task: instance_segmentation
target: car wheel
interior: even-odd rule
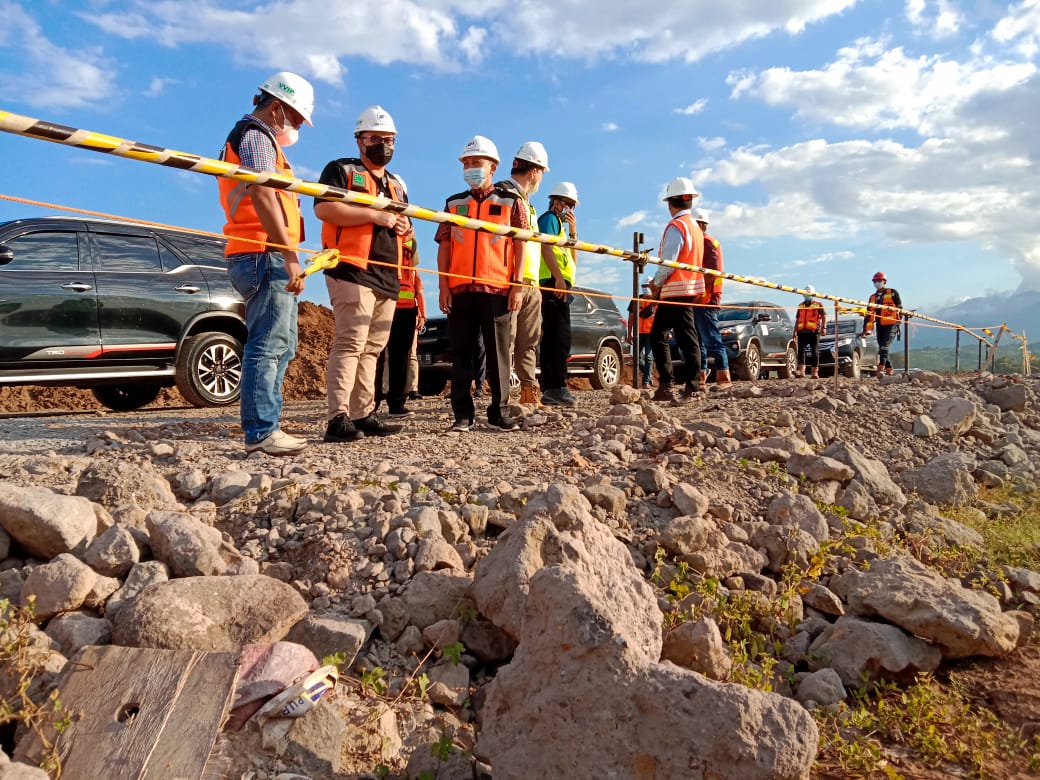
[[[190,337],[180,348],[176,369],[176,386],[187,402],[198,407],[208,407],[228,405],[238,400],[240,396],[242,376],[242,344],[230,335],[220,332],[209,332]]]
[[[594,389],[610,389],[617,385],[620,380],[622,371],[622,357],[614,346],[602,345],[597,351],[594,362],[594,371],[589,381]]]
[[[156,399],[160,393],[162,388],[157,385],[140,384],[142,385],[104,385],[92,389],[92,393],[98,402],[110,409],[116,411],[131,411],[147,405]]]
[[[853,351],[852,358],[848,366],[843,368],[842,373],[847,377],[853,379],[860,379],[861,375],[861,360],[859,351]]]
[[[432,373],[420,371],[418,382],[418,388],[421,395],[426,396],[436,396],[443,392],[447,384],[448,376],[443,373]]]
[[[756,381],[760,378],[761,366],[761,352],[757,342],[750,342],[740,359],[735,363],[735,367],[738,377],[745,380]]]
[[[784,365],[777,370],[778,379],[788,379],[794,376],[797,370],[797,353],[794,345],[788,345]]]

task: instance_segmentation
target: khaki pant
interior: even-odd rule
[[[537,386],[537,351],[541,336],[542,325],[541,296],[538,286],[524,284],[521,307],[514,313],[513,326],[511,330],[513,366],[522,386]]]
[[[378,357],[388,340],[397,299],[382,296],[367,287],[326,276],[326,281],[334,314],[336,331],[329,353],[327,379],[328,421],[340,414],[347,414],[351,420],[361,419],[373,411],[375,404],[375,382]]]

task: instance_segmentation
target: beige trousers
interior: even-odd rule
[[[351,420],[361,419],[373,411],[375,404],[375,382],[378,357],[388,340],[397,299],[383,296],[364,286],[326,276],[326,281],[334,315],[336,331],[329,353],[327,379],[328,421],[340,414],[347,414]]]
[[[542,321],[541,310],[541,294],[538,286],[524,285],[521,307],[514,313],[511,335],[513,342],[513,369],[517,375],[522,386],[537,386],[537,349],[540,342]]]

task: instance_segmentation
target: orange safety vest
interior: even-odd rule
[[[340,251],[341,261],[365,270],[369,265],[374,228],[372,223],[348,227],[323,222],[322,231],[322,245],[324,249],[335,248]],[[343,158],[337,161],[343,169],[346,190],[378,196],[379,192],[376,180],[358,158]],[[387,174],[392,199],[396,201],[404,201],[406,197],[404,189],[399,179],[394,174]],[[403,237],[396,233],[397,243],[397,269],[398,277],[402,277]]]
[[[801,332],[816,332],[821,330],[825,316],[825,311],[822,305],[817,301],[812,301],[808,303],[801,303],[797,309],[796,318],[796,331]]]
[[[672,219],[668,224],[679,230],[683,237],[683,247],[676,261],[680,263],[699,267],[703,267],[704,245],[703,234],[689,212]],[[660,299],[677,298],[698,298],[703,295],[705,288],[703,273],[684,269],[674,269],[661,287]],[[664,244],[663,236],[659,246]]]
[[[720,243],[715,239],[704,232],[704,239],[703,268],[724,272],[724,267],[722,250]],[[723,278],[718,276],[705,276],[704,282],[705,286],[704,302],[708,303],[721,300],[723,287]]]
[[[871,308],[868,312],[868,319],[872,325],[876,317],[876,319],[879,325],[884,326],[896,325],[900,320],[898,309],[894,304],[894,299],[891,288],[883,288],[871,295],[868,301],[875,304],[879,304],[884,307],[880,309]]]
[[[222,231],[228,238],[224,256],[269,251],[266,244],[269,237],[260,220],[251,197],[248,192],[248,183],[222,177],[218,179],[219,196],[227,218]],[[258,120],[244,118],[236,124],[227,138],[221,158],[226,162],[241,166],[239,148],[243,134],[249,129],[257,129],[271,138],[276,154],[276,169],[279,174],[292,177],[293,171],[273,135]],[[298,196],[294,193],[280,189],[276,191],[288,237],[288,245],[296,249],[303,238],[303,223]]]
[[[450,231],[448,273],[455,275],[449,277],[448,286],[452,289],[471,284],[479,284],[507,291],[515,278],[515,261],[512,249],[512,238],[486,232],[467,229],[452,225]],[[449,197],[444,211],[462,216],[508,226],[512,224],[512,212],[518,196],[496,185],[487,197],[481,200],[474,197],[471,190]]]
[[[645,335],[649,334],[652,328],[655,312],[655,308],[652,306],[646,306],[640,311],[639,328],[639,335]],[[645,314],[649,309],[649,315]]]
[[[415,269],[416,261],[416,243],[414,239],[404,242],[402,250],[403,262],[401,267],[400,286],[397,308],[416,308],[416,281],[417,273]]]

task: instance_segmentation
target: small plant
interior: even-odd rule
[[[377,666],[369,670],[362,672],[361,679],[361,685],[363,693],[376,696],[382,696],[387,691],[387,685],[384,680],[385,676],[385,672],[381,667]]]
[[[340,669],[347,661],[347,654],[343,651],[338,651],[338,652],[324,656],[322,660],[322,666],[335,666]]]
[[[450,758],[454,748],[452,739],[446,735],[442,735],[438,741],[431,748],[433,755],[442,763],[446,761]]]
[[[424,672],[416,679],[416,683],[419,689],[419,698],[424,701],[428,698],[428,689],[430,682],[428,675]]]
[[[460,642],[455,642],[442,647],[442,656],[452,661],[452,664],[456,666],[460,663],[462,654],[465,650],[465,646]]]

